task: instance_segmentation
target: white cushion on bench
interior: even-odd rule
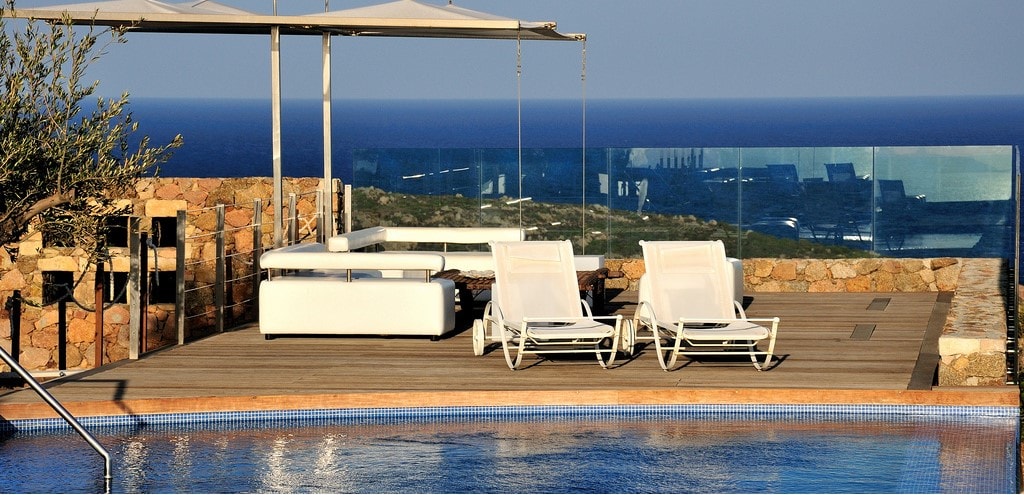
[[[359,230],[344,234],[333,236],[327,240],[327,248],[331,251],[350,251],[386,242],[447,243],[454,244],[485,244],[491,241],[515,241],[524,239],[523,231],[518,228],[464,227],[382,227],[378,226]]]
[[[261,268],[308,270],[427,270],[433,272],[443,270],[445,265],[445,257],[439,254],[426,252],[420,253],[409,252],[393,253],[329,252],[323,244],[315,243],[307,243],[278,248],[265,253],[260,257]]]
[[[448,280],[439,279],[428,282],[403,279],[359,279],[350,282],[337,278],[301,277],[284,276],[260,283],[259,326],[262,334],[420,335],[439,336],[453,330],[455,323],[454,299],[455,291],[454,283]]]

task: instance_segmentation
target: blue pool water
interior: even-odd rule
[[[113,456],[113,493],[249,492],[443,493],[448,492],[588,493],[667,492],[716,493],[1012,493],[1016,491],[1017,414],[1012,408],[905,408],[890,406],[805,408],[702,406],[668,406],[627,408],[464,408],[433,410],[322,411],[138,417],[123,421],[90,420],[91,428]],[[8,425],[0,440],[0,493],[102,492],[102,459],[71,432],[29,422]]]

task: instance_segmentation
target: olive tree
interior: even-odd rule
[[[105,216],[126,214],[118,208],[116,199],[124,197],[141,175],[156,172],[155,167],[169,158],[171,149],[181,145],[180,135],[167,145],[150,147],[148,137],[132,140],[138,126],[128,111],[128,92],[116,98],[93,97],[99,81],[83,82],[88,66],[102,55],[107,47],[125,42],[123,30],[114,28],[73,27],[69,18],[53,23],[26,21],[24,28],[12,30],[7,15],[14,7],[14,0],[6,0],[0,8],[0,85],[4,93],[0,96],[0,245],[7,246],[23,239],[31,223],[51,237],[96,253]],[[87,100],[95,101],[95,108],[87,109]]]

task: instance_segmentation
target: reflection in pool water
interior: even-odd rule
[[[93,429],[114,458],[114,493],[240,492],[384,492],[397,493],[480,492],[560,493],[695,492],[855,492],[860,493],[1015,492],[1017,418],[978,418],[962,421],[937,421],[913,417],[879,419],[847,417],[794,421],[776,418],[732,419],[693,419],[653,416],[649,418],[586,418],[516,421],[468,419],[390,424],[304,424],[267,422],[203,427],[155,426]],[[91,492],[102,488],[102,470],[94,452],[71,434],[15,433],[0,441],[0,483],[3,492]]]

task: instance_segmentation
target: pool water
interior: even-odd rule
[[[590,415],[540,414],[508,420],[501,415],[393,420],[253,420],[204,424],[147,423],[89,428],[113,456],[113,493],[237,493],[243,492],[356,493],[641,493],[645,492],[734,493],[1012,493],[1016,492],[1017,417],[832,414],[794,419],[783,415],[698,415],[657,412],[643,415]],[[72,432],[23,431],[0,433],[0,493],[79,493],[103,491],[102,459]]]

